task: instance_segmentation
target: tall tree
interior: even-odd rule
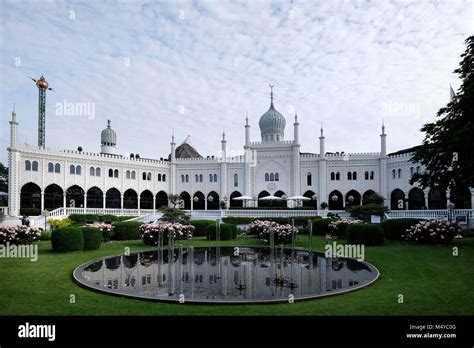
[[[419,174],[415,174],[409,182],[413,183],[418,182],[423,188],[438,186],[445,189],[452,187],[464,188],[469,187],[474,187],[474,35],[466,39],[467,49],[461,56],[460,67],[454,71],[462,81],[460,88],[449,103],[438,111],[437,115],[438,119],[434,122],[425,124],[421,130],[426,133],[422,145],[417,148],[411,158],[412,162],[419,162],[425,166],[425,170]]]
[[[0,163],[0,192],[8,192],[8,168],[3,165],[3,163]]]

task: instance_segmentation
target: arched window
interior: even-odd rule
[[[131,178],[131,174],[129,170],[127,170],[126,173],[126,179],[130,179]]]
[[[370,174],[370,180],[374,180],[374,171],[371,171]]]
[[[185,176],[186,182],[189,182],[189,175],[186,174]]]
[[[76,173],[75,166],[74,165],[70,165],[70,174],[75,174]]]
[[[217,174],[214,174],[214,182],[217,182]]]
[[[279,173],[275,173],[275,181],[279,181]]]
[[[76,175],[81,175],[81,166],[79,165],[77,166],[76,167]]]
[[[137,172],[133,171],[131,173],[131,179],[134,180],[136,179],[136,173]]]
[[[184,183],[185,182],[185,178],[184,175],[181,175],[181,182]]]
[[[336,172],[336,180],[340,180],[340,172]]]
[[[352,172],[348,172],[347,175],[347,180],[352,180]]]
[[[400,167],[398,170],[398,178],[402,178],[402,170]]]
[[[116,168],[114,171],[114,178],[118,178],[119,176],[119,172]]]
[[[195,174],[195,182],[199,182],[199,175],[197,174]]]
[[[147,180],[150,181],[152,180],[152,176],[151,172],[148,172],[147,176]]]
[[[90,167],[90,176],[95,176],[95,168],[94,167]]]
[[[162,175],[160,174],[158,174],[157,179],[158,177],[158,181],[162,181]]]
[[[266,182],[270,181],[269,177],[269,173],[265,173],[265,180]]]
[[[410,167],[410,176],[413,176],[414,174],[414,167]]]
[[[142,180],[146,180],[146,172],[142,172]]]
[[[31,162],[28,160],[26,160],[25,163],[25,170],[30,171],[31,171]]]
[[[61,167],[59,163],[57,163],[56,162],[55,166],[54,170],[55,168],[55,173],[60,173],[60,167]]]
[[[270,181],[275,181],[274,173],[270,173]]]
[[[38,163],[37,161],[33,161],[32,164],[32,170],[34,171],[38,171]]]
[[[395,179],[396,177],[396,171],[394,168],[392,171],[392,178]]]
[[[48,172],[52,172],[50,173],[54,172],[54,167],[53,163],[49,162],[51,163],[48,163]]]
[[[335,173],[333,172],[331,172],[330,176],[331,180],[335,181],[333,180],[335,180]]]
[[[416,169],[416,173],[420,173],[420,166],[417,166]]]
[[[166,182],[166,174],[163,174],[162,177],[162,181],[165,182]]]
[[[209,181],[212,182],[213,182],[213,175],[211,174],[209,174]]]
[[[365,180],[369,180],[369,172],[367,171],[365,171],[364,176]]]
[[[311,186],[312,184],[312,175],[309,171],[307,174],[307,186]]]
[[[201,173],[199,176],[199,181],[202,182],[203,182],[203,176]]]
[[[357,172],[354,171],[352,174],[352,178],[353,180],[357,180]]]
[[[95,170],[95,176],[100,177],[101,175],[101,171],[100,167],[97,167]]]
[[[234,175],[234,187],[238,187],[238,175],[236,172]]]

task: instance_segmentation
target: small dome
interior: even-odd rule
[[[109,119],[108,122],[107,128],[104,129],[101,133],[101,141],[102,145],[110,145],[115,146],[116,144],[116,135],[115,131],[111,128],[111,123]]]
[[[273,104],[273,85],[270,85],[271,89],[271,101],[269,110],[262,115],[259,121],[259,125],[261,132],[262,141],[279,141],[283,140],[286,121],[284,117],[281,113],[276,110]]]

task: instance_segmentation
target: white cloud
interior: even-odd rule
[[[318,2],[221,1],[171,2],[148,2],[88,3],[40,1],[23,2],[3,1],[1,5],[1,52],[0,71],[3,81],[0,98],[1,145],[4,150],[8,146],[11,105],[15,101],[20,128],[19,140],[36,143],[37,121],[37,90],[27,76],[38,77],[42,72],[56,91],[47,96],[47,146],[59,148],[76,148],[79,144],[87,151],[99,151],[100,133],[109,117],[118,135],[118,151],[139,153],[144,157],[160,158],[168,156],[171,131],[174,127],[178,142],[191,133],[194,144],[203,155],[218,154],[222,129],[226,130],[229,149],[237,150],[243,147],[245,113],[249,112],[253,140],[259,140],[258,118],[269,108],[268,82],[275,83],[275,105],[287,118],[286,138],[291,140],[293,116],[288,114],[288,105],[297,105],[301,129],[302,151],[317,152],[320,121],[324,122],[328,151],[342,150],[347,152],[378,151],[381,120],[385,117],[389,152],[416,145],[424,136],[418,131],[423,124],[434,119],[437,110],[448,101],[448,85],[459,86],[454,71],[464,50],[464,40],[472,31],[472,4],[465,1],[377,2],[344,1]],[[96,106],[96,118],[54,116],[54,104],[65,100],[75,102],[93,102]],[[387,104],[396,105],[410,113],[382,112]],[[6,151],[1,151],[0,161],[6,161]],[[21,66],[15,67],[15,58],[21,59]],[[178,113],[181,105],[186,109],[184,114]]]

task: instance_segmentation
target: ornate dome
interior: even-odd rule
[[[279,141],[283,140],[286,121],[284,117],[280,112],[276,110],[273,104],[273,93],[271,90],[271,104],[269,110],[262,115],[259,121],[259,126],[261,131],[262,141],[266,142],[269,141]],[[269,86],[273,89],[273,84]]]
[[[104,145],[108,145],[115,146],[116,144],[116,135],[115,131],[111,128],[111,122],[109,119],[108,122],[107,128],[104,129],[101,133],[101,144]]]

